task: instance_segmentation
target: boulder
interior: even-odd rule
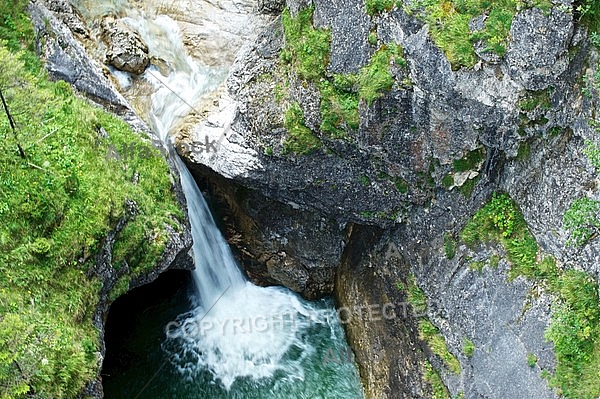
[[[107,44],[108,48],[106,54],[107,62],[119,70],[136,74],[141,74],[148,67],[150,60],[148,53],[148,47],[139,34],[121,20],[114,21],[110,16],[104,22],[103,26],[104,30],[103,35],[103,39]]]

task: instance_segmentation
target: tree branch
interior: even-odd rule
[[[24,151],[19,142],[17,134],[14,120],[10,112],[4,96],[1,87],[0,90],[0,98],[2,102],[4,110],[8,118],[10,126],[17,144],[21,158],[26,159],[26,155]]]

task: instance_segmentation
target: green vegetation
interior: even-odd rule
[[[373,55],[369,63],[361,69],[358,75],[359,92],[359,97],[367,102],[368,105],[372,105],[373,101],[381,97],[383,93],[390,90],[394,84],[394,79],[390,71],[390,63],[392,60],[400,67],[406,67],[406,61],[403,56],[403,52],[401,46],[394,44],[380,46],[382,47]]]
[[[579,14],[581,20],[588,28],[592,36],[593,41],[597,46],[598,39],[594,39],[594,34],[596,35],[600,34],[600,1],[596,0],[579,0],[575,2],[576,6],[576,10]]]
[[[590,275],[580,271],[559,269],[551,256],[538,261],[538,247],[516,205],[506,194],[495,194],[489,202],[477,212],[462,232],[461,237],[467,244],[472,246],[483,241],[496,241],[504,246],[511,266],[509,277],[513,278],[522,275],[538,283],[553,295],[552,322],[546,332],[546,338],[553,342],[557,361],[556,373],[550,379],[551,385],[557,388],[560,394],[568,398],[594,398],[600,396],[600,380],[598,376],[600,369],[600,305],[598,299],[598,285]]]
[[[9,47],[3,41],[0,45],[0,86],[15,124],[13,131],[4,109],[0,115],[0,290],[0,378],[3,398],[75,398],[87,381],[94,379],[98,366],[97,352],[99,336],[92,323],[101,283],[91,270],[106,237],[121,219],[125,224],[117,234],[113,249],[113,263],[116,268],[129,267],[121,285],[127,287],[130,278],[148,271],[161,255],[168,238],[168,226],[176,228],[182,215],[171,188],[169,169],[164,159],[157,155],[146,158],[138,157],[126,162],[106,161],[109,145],[119,148],[132,143],[148,145],[122,121],[77,97],[66,82],[49,82],[44,73],[34,68],[26,51]],[[99,129],[104,129],[110,138],[99,137]]]
[[[463,353],[468,357],[472,357],[476,348],[474,342],[467,338],[464,338],[463,343]]]
[[[359,177],[359,181],[361,185],[366,186],[368,186],[370,184],[370,180],[369,180],[368,176],[364,175],[360,175]]]
[[[464,172],[477,169],[483,160],[485,156],[485,148],[481,148],[468,152],[463,158],[453,161],[453,169],[457,172]]]
[[[368,43],[373,46],[376,46],[378,43],[378,39],[377,32],[373,31],[371,31],[368,36]]]
[[[565,229],[569,230],[571,234],[568,243],[569,245],[582,246],[595,237],[600,233],[600,201],[584,197],[574,200],[570,207],[565,213],[563,217],[563,222]],[[584,152],[598,173],[600,170],[600,150],[592,141],[586,141],[586,145]]]
[[[454,177],[452,173],[449,173],[442,178],[442,184],[445,188],[449,189],[450,188],[454,185]]]
[[[291,66],[299,77],[308,81],[318,81],[325,73],[330,51],[331,35],[330,31],[326,29],[315,29],[312,24],[312,20],[314,7],[310,7],[300,11],[295,19],[286,8],[282,15],[282,20],[286,42],[285,46],[280,55],[283,62]]]
[[[486,262],[482,261],[470,261],[468,265],[469,269],[480,272],[482,272],[486,264]]]
[[[489,263],[491,268],[497,268],[501,259],[499,255],[498,254],[494,254],[490,256]]]
[[[460,364],[456,357],[450,352],[445,341],[438,328],[433,325],[429,320],[422,318],[424,319],[419,320],[419,338],[427,343],[432,352],[441,358],[444,363],[449,370],[458,375],[461,370]]]
[[[357,74],[328,74],[327,69],[330,54],[331,34],[328,29],[315,29],[312,23],[314,7],[302,9],[294,19],[287,8],[283,13],[282,20],[285,37],[285,46],[280,55],[282,64],[306,84],[311,84],[319,90],[321,100],[320,105],[321,121],[320,130],[331,138],[336,139],[346,138],[346,131],[358,129],[360,122],[358,108],[361,99],[370,104],[393,87],[394,79],[390,71],[392,59],[397,66],[405,68],[406,62],[403,57],[401,47],[395,44],[383,45],[374,55],[368,64]],[[276,86],[276,98],[280,104],[286,96],[281,86]],[[372,44],[377,45],[377,32],[371,32],[368,39]],[[375,1],[372,7],[379,8],[383,7],[383,2]],[[305,154],[311,153],[295,146],[301,152],[289,151]],[[294,115],[295,119],[302,119],[298,115]],[[289,76],[283,78],[288,82]]]
[[[472,178],[465,181],[462,186],[461,185],[459,191],[460,189],[461,194],[467,198],[470,198],[478,181],[479,181],[479,176],[474,177],[476,178]]]
[[[380,13],[384,11],[389,11],[394,7],[395,1],[393,0],[366,0],[366,8],[367,14],[371,15],[375,15]]]
[[[531,112],[538,108],[545,110],[549,110],[552,106],[551,99],[550,97],[554,89],[555,88],[550,87],[546,89],[534,92],[532,91],[527,92],[525,96],[519,101],[519,109],[523,112]]]
[[[171,190],[170,174],[166,161],[157,154],[144,158],[139,156],[126,162],[108,161],[106,157],[110,144],[119,149],[132,144],[149,147],[150,143],[141,139],[122,121],[77,97],[66,82],[49,82],[34,51],[33,29],[25,12],[27,1],[13,0],[0,3],[0,87],[14,124],[14,130],[4,108],[0,106],[0,255],[0,397],[8,399],[33,398],[77,398],[85,384],[95,378],[98,366],[99,337],[91,318],[97,305],[101,283],[94,274],[95,256],[102,247],[106,237],[121,219],[124,227],[116,234],[113,249],[113,265],[118,268],[129,265],[118,286],[110,293],[111,299],[128,288],[130,279],[150,269],[162,253],[168,237],[167,225],[177,229],[183,216]],[[102,128],[108,133],[109,139],[98,135]]]
[[[408,192],[409,188],[408,184],[405,180],[400,177],[396,177],[394,180],[394,184],[399,193],[400,193],[404,194]]]
[[[461,239],[472,247],[478,243],[492,240],[500,242],[506,249],[508,258],[512,265],[511,270],[511,278],[521,275],[529,277],[534,277],[537,270],[537,254],[538,248],[534,238],[529,232],[522,215],[512,200],[505,194],[494,194],[493,198],[482,208],[476,213],[461,234]]]
[[[418,0],[410,6],[409,11],[429,25],[431,37],[439,48],[444,52],[455,70],[462,66],[471,67],[477,63],[478,59],[474,49],[474,44],[481,41],[485,46],[485,51],[504,56],[506,52],[506,44],[513,18],[518,8],[531,5],[518,0],[489,0],[485,1],[473,0]],[[483,29],[472,33],[469,28],[469,21],[480,15],[486,15]],[[534,1],[533,5],[547,11],[553,6],[549,0]]]
[[[359,128],[358,97],[354,90],[356,78],[352,75],[345,75],[335,74],[331,82],[325,79],[319,82],[321,94],[321,112],[322,122],[320,128],[323,131],[329,133],[332,138],[344,138],[344,130]]]
[[[284,125],[290,134],[284,143],[284,153],[293,153],[301,155],[306,155],[321,147],[321,142],[305,124],[303,112],[298,103],[293,103],[286,112],[284,116]]]
[[[415,312],[421,314],[426,312],[427,306],[427,298],[424,292],[419,288],[413,275],[410,275],[408,278],[407,284],[405,285],[403,291],[407,292],[407,299],[409,303]]]
[[[536,356],[532,353],[529,353],[527,356],[527,363],[532,369],[536,365],[538,360]]]
[[[445,341],[439,330],[431,322],[426,316],[420,316],[418,322],[419,338],[427,343],[432,352],[439,357],[450,371],[456,374],[460,374],[461,370],[460,362],[449,350]],[[402,288],[398,287],[399,290],[407,293],[407,299],[413,310],[417,316],[425,314],[427,307],[427,298],[424,292],[418,286],[416,282],[415,277],[411,275],[408,279],[406,284]]]
[[[444,246],[446,258],[450,260],[454,258],[456,254],[456,242],[450,232],[446,232],[444,235]]]
[[[582,246],[594,237],[600,232],[600,201],[589,199],[591,198],[579,198],[574,200],[570,207],[564,214],[563,221],[565,229],[569,230],[571,234],[568,244],[578,246]]]
[[[423,377],[424,381],[428,383],[431,387],[432,391],[432,399],[451,399],[450,394],[446,386],[445,386],[438,373],[428,361],[425,361],[424,368],[425,371]]]
[[[519,146],[517,155],[517,159],[521,161],[525,161],[525,160],[529,159],[531,152],[530,144],[527,142],[522,142]]]

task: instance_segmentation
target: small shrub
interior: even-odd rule
[[[304,114],[298,103],[293,103],[286,112],[284,116],[284,125],[288,131],[288,137],[284,143],[284,152],[302,155],[306,155],[311,153],[322,146],[321,141],[315,136],[311,130],[304,125]]]
[[[448,232],[444,234],[444,246],[446,258],[450,260],[454,258],[456,254],[456,242],[453,237],[451,233]]]
[[[600,201],[593,200],[588,198],[579,198],[574,201],[564,215],[563,222],[565,229],[570,230],[570,238],[568,243],[571,245],[582,246],[586,243],[596,234],[600,231]]]
[[[366,0],[366,8],[367,14],[371,15],[375,15],[380,13],[384,11],[388,11],[392,9],[394,5],[395,0]]]
[[[463,345],[462,350],[463,348],[463,353],[468,357],[472,357],[476,348],[474,344],[470,339],[466,338],[463,341]]]

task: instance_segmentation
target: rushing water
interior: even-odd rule
[[[261,288],[246,281],[224,239],[215,224],[210,211],[192,176],[179,158],[175,157],[187,202],[192,231],[195,266],[192,309],[182,307],[176,317],[164,309],[154,319],[150,318],[144,323],[151,329],[140,336],[162,337],[158,346],[147,351],[146,363],[134,365],[107,379],[105,388],[112,398],[361,398],[362,393],[355,365],[344,356],[346,345],[343,331],[336,317],[331,301],[308,302],[286,289],[277,287]],[[110,1],[105,4],[98,2],[83,15],[100,15],[107,10],[126,16],[127,23],[138,31],[147,43],[151,55],[165,63],[168,68],[151,66],[142,77],[153,87],[153,93],[148,99],[146,120],[157,134],[168,144],[171,128],[190,111],[190,104],[195,104],[219,85],[225,78],[225,71],[201,65],[188,56],[183,45],[177,24],[169,16],[160,15],[146,16],[143,11],[128,11],[125,1]],[[131,77],[119,73],[119,81],[128,82]]]

